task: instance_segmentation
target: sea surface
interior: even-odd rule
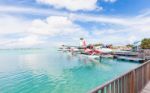
[[[0,93],[86,93],[92,89],[128,71],[136,67],[141,64],[134,62],[124,61],[113,59],[104,58],[101,60],[102,61],[89,59],[88,57],[78,54],[73,54],[65,52],[57,51],[57,49],[13,49],[9,50],[0,50]]]

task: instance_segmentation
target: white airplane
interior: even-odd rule
[[[62,45],[60,49],[59,47],[59,51],[74,52],[79,52],[79,47],[77,46],[72,46]]]
[[[108,48],[101,48],[100,46],[96,47],[93,43],[93,46],[92,44],[88,45],[87,44],[85,40],[83,39],[85,38],[80,38],[80,46],[73,46],[61,45],[63,46],[59,49],[62,51],[75,52],[85,53],[83,54],[92,55],[90,56],[95,55],[99,55],[103,53],[104,54],[113,52],[112,51],[112,49]]]
[[[100,47],[98,48],[96,48],[104,53],[112,53],[113,52],[112,49],[108,48],[105,48],[101,47],[103,48]]]
[[[95,47],[93,43],[93,45],[87,45],[85,40],[82,38],[80,38],[80,45],[81,47],[85,47],[88,48],[84,51],[86,52],[87,51],[91,51],[91,49],[87,47],[93,46],[91,47],[94,47],[95,50],[100,52],[103,53],[112,53],[113,52],[112,49],[108,48],[100,47],[101,46],[96,47],[98,46]]]

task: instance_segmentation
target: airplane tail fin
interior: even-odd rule
[[[80,46],[82,47],[86,47],[87,46],[86,41],[82,38],[80,38]]]

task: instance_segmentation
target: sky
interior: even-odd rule
[[[79,45],[79,38],[81,37],[85,38],[88,43],[100,43],[118,45],[122,45],[131,44],[136,41],[138,41],[144,38],[150,38],[150,0],[0,0],[0,48],[13,48],[36,47],[41,47],[58,46],[62,44],[75,45]]]

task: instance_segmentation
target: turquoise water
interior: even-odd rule
[[[0,50],[0,93],[85,93],[99,85],[112,79],[119,75],[123,74],[125,72],[138,66],[140,64],[136,63],[130,62],[125,61],[108,59],[102,59],[101,63],[98,60],[96,61],[91,60],[84,56],[80,55],[72,55],[68,53],[64,53],[53,50],[44,50],[34,49],[31,49],[27,50]]]

